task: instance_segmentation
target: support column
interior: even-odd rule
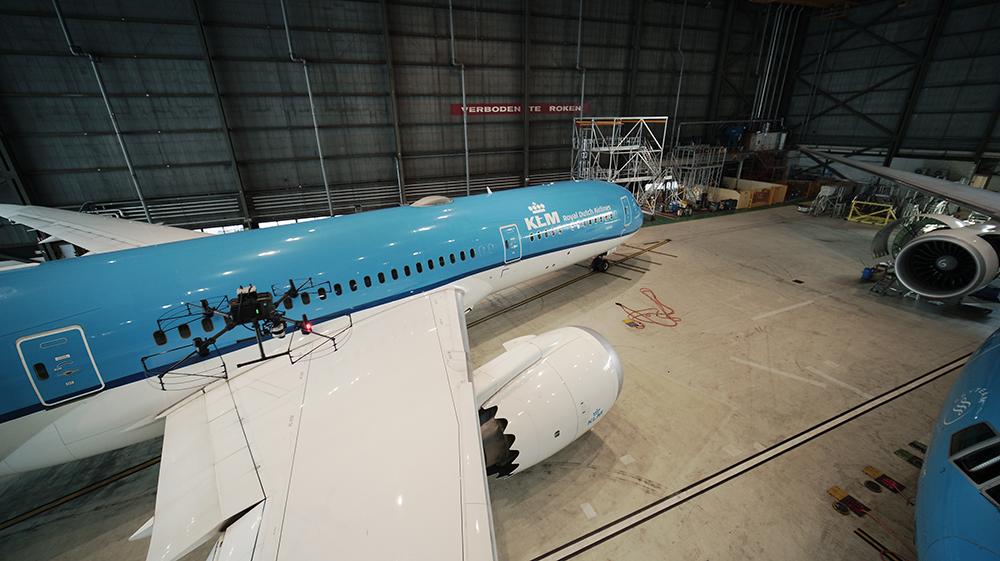
[[[641,48],[642,20],[643,16],[644,0],[634,0],[632,10],[633,17],[632,40],[629,59],[629,74],[626,81],[621,114],[623,116],[631,115],[634,110],[634,105],[636,86],[638,76]]]
[[[735,11],[737,0],[729,0],[726,9],[723,26],[718,43],[709,103],[708,114],[706,120],[718,120],[719,107],[724,76],[726,68],[726,62],[733,21],[734,21]]]
[[[223,130],[223,135],[226,143],[227,151],[236,185],[240,210],[243,217],[244,229],[256,228],[256,220],[253,219],[246,194],[245,185],[238,165],[228,119],[222,100],[215,69],[207,41],[203,20],[197,0],[191,0],[193,13],[200,42],[202,53],[206,63],[216,107]]]
[[[0,130],[0,188],[9,185],[21,204],[27,205],[31,204],[26,188],[18,171],[10,151],[8,150],[6,136],[1,128]]]
[[[530,181],[530,107],[529,103],[530,81],[530,0],[523,0],[523,28],[522,57],[523,61],[522,88],[523,155],[523,164],[522,185],[527,186]]]
[[[899,151],[901,144],[907,133],[926,78],[930,63],[949,14],[952,2],[948,0],[939,0],[931,31],[925,45],[906,99],[900,119],[890,142],[883,163],[888,168]]]
[[[974,161],[978,170],[983,155],[988,147],[994,131],[1000,118],[1000,95],[999,93],[995,102],[993,111],[987,122],[987,126],[977,146],[974,156]]]
[[[398,100],[397,96],[391,38],[388,17],[388,11],[386,0],[380,0],[382,31],[384,43],[387,78],[389,89],[390,114],[393,127],[394,147],[394,163],[397,179],[399,193],[400,205],[406,205],[405,182],[400,127],[398,113]]]

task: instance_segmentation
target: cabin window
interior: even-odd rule
[[[450,257],[450,261],[452,264],[456,263],[456,258],[455,254],[451,253],[449,257]]]
[[[445,265],[445,260],[443,256],[439,256],[438,261],[439,259],[439,265],[442,267],[446,266]]]
[[[352,292],[357,291],[358,287],[356,280],[352,279],[349,282],[349,287]]]
[[[381,284],[385,282],[385,276],[383,272],[379,272],[377,276],[380,284]]]
[[[471,249],[470,250],[470,257],[474,259],[476,257],[476,253],[474,248],[473,248]]]
[[[433,270],[434,268],[434,263],[433,259],[428,259],[427,262],[428,270]]]
[[[411,275],[411,271],[409,266],[407,265],[403,267],[404,275],[408,277],[409,276]]]
[[[465,261],[466,259],[465,251],[463,250],[461,251],[460,252],[460,260]]]
[[[391,268],[391,276],[393,280],[398,280],[399,276],[398,275],[397,269],[393,268],[392,270]]]
[[[416,271],[417,273],[421,273],[423,272],[423,268],[421,262],[417,262],[415,266],[416,266]]]
[[[364,278],[364,283],[366,287],[371,287],[372,285],[371,277],[367,275]]]
[[[342,287],[338,282],[338,284],[334,284],[333,288],[335,293],[337,296],[342,295],[343,292]]]

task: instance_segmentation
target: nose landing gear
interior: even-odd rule
[[[610,262],[603,256],[598,256],[593,259],[591,265],[591,269],[596,272],[606,272],[610,267]]]

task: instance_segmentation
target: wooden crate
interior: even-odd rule
[[[714,202],[718,202],[726,200],[737,200],[736,209],[750,208],[752,193],[751,191],[740,191],[719,187],[713,187],[708,190],[708,199]]]
[[[745,179],[738,179],[731,177],[723,177],[723,185],[726,189],[748,194],[745,205],[736,208],[753,208],[761,206],[766,206],[783,202],[787,188],[787,186],[781,184]],[[741,205],[743,202],[742,195],[740,199]]]

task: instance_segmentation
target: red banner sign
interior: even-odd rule
[[[473,103],[466,106],[469,116],[513,114],[518,115],[523,113],[523,105],[519,103],[504,104],[500,103]],[[575,103],[533,103],[528,105],[530,113],[547,114],[575,114],[580,112],[580,105]],[[462,104],[451,104],[451,115],[462,116]],[[588,112],[590,108],[590,103],[584,103],[584,112]]]

